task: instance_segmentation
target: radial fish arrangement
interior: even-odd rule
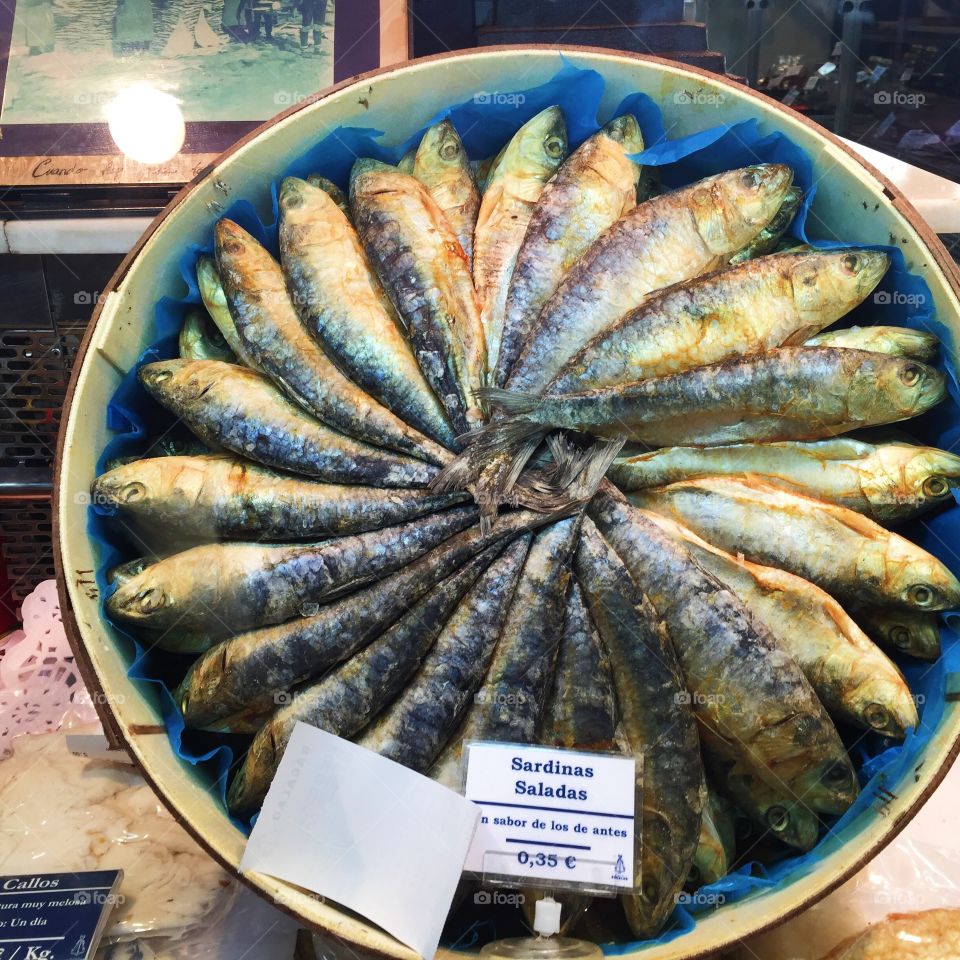
[[[620,898],[621,926],[642,941],[670,929],[682,893],[719,881],[750,859],[759,836],[781,859],[810,849],[859,797],[860,738],[892,746],[919,726],[918,706],[900,666],[939,658],[938,614],[960,607],[960,582],[945,564],[904,535],[901,524],[954,502],[960,456],[911,440],[908,424],[947,397],[939,341],[930,331],[871,323],[870,297],[892,267],[891,254],[874,247],[820,247],[790,233],[805,198],[788,165],[760,162],[653,195],[639,118],[624,112],[575,144],[558,105],[527,119],[495,157],[469,157],[464,132],[448,118],[430,127],[397,166],[362,157],[342,184],[317,174],[280,180],[275,251],[230,219],[220,219],[195,267],[199,302],[184,310],[175,349],[138,367],[137,380],[147,402],[176,426],[144,440],[144,454],[112,460],[93,484],[93,502],[128,552],[108,576],[107,617],[165,661],[169,687],[187,729],[239,742],[226,793],[227,813],[245,824],[258,812],[298,721],[326,730],[457,789],[464,743],[478,739],[620,753],[637,758],[635,886]],[[596,927],[590,896],[563,893],[565,931]],[[734,823],[751,824],[749,845]]]

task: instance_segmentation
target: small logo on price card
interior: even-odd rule
[[[540,885],[571,886],[598,892],[616,892],[633,886],[635,811],[639,784],[635,758],[524,745],[475,742],[466,745],[465,797],[482,808],[479,822],[464,869],[482,874],[486,880],[509,882],[536,880]]]

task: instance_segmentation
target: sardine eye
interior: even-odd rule
[[[649,878],[643,882],[641,889],[641,896],[649,903],[656,903],[659,898],[659,886],[654,879]]]
[[[303,205],[303,198],[298,192],[286,192],[280,200],[285,209],[297,209]],[[229,252],[234,253],[239,252],[239,245],[234,251],[227,248]]]
[[[124,503],[133,503],[144,498],[147,492],[145,485],[139,482],[132,482],[125,485],[121,491],[121,498]]]
[[[918,584],[910,587],[908,591],[908,597],[911,602],[917,606],[922,607],[929,606],[934,600],[934,592],[931,587],[923,584]]]
[[[459,153],[459,145],[454,141],[450,140],[443,144],[440,150],[440,154],[441,158],[448,161],[456,158]]]
[[[848,273],[854,275],[858,272],[860,265],[860,258],[854,254],[848,254],[842,258],[841,263],[844,270]]]
[[[790,821],[789,813],[783,806],[775,805],[768,808],[765,814],[766,821],[771,830],[778,833],[782,833],[788,828]]]
[[[233,255],[240,254],[243,250],[243,246],[242,242],[236,239],[229,239],[223,243],[222,249],[227,253]]]
[[[877,730],[882,730],[888,727],[889,718],[886,709],[881,705],[877,703],[869,703],[864,711],[864,718],[868,725]]]
[[[559,158],[563,155],[564,149],[564,144],[561,138],[554,136],[549,136],[544,143],[544,149],[548,156],[552,158]]]
[[[826,783],[832,786],[837,787],[848,783],[850,778],[850,771],[846,764],[840,763],[834,763],[826,769],[822,778]]]
[[[169,380],[172,376],[172,372],[169,370],[161,370],[152,374],[152,379],[154,383],[161,383]]]
[[[759,171],[755,169],[751,169],[744,172],[741,178],[742,185],[748,189],[755,189],[761,184],[761,176]]]
[[[923,481],[922,490],[925,496],[933,498],[940,498],[945,496],[950,492],[950,487],[946,478],[939,476],[930,476]]]
[[[911,638],[909,629],[906,626],[898,625],[891,628],[889,635],[890,641],[894,646],[901,650],[906,650],[910,645]]]
[[[913,386],[920,380],[922,373],[921,368],[915,364],[905,364],[900,371],[900,380],[907,386]]]

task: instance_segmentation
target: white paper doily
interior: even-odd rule
[[[67,713],[75,713],[77,722],[88,723],[97,720],[95,708],[79,674],[63,628],[55,580],[46,580],[39,585],[22,603],[23,629],[15,631],[0,642],[0,760],[12,752],[12,739],[22,734],[43,732],[58,729]]]

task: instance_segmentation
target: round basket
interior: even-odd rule
[[[939,241],[895,188],[836,138],[799,115],[733,81],[655,58],[582,47],[499,47],[439,56],[377,71],[327,89],[258,128],[181,191],[125,258],[98,305],[79,353],[67,397],[59,443],[55,485],[55,550],[64,623],[88,685],[112,734],[125,747],[173,814],[225,868],[236,873],[246,839],[227,817],[201,770],[177,757],[167,737],[153,688],[128,677],[129,651],[123,638],[102,618],[94,575],[100,564],[99,549],[88,534],[86,508],[98,458],[110,438],[103,412],[124,374],[154,339],[153,306],[163,296],[179,297],[184,285],[177,268],[179,254],[191,243],[202,243],[222,208],[237,197],[250,200],[266,220],[270,215],[269,185],[277,173],[339,125],[360,125],[385,131],[385,142],[398,142],[449,103],[468,99],[480,91],[519,89],[548,81],[566,59],[601,74],[605,82],[604,107],[608,112],[628,93],[641,89],[666,109],[672,139],[712,126],[756,118],[763,132],[781,131],[811,157],[818,188],[812,214],[849,242],[897,244],[912,271],[928,284],[937,316],[955,338],[960,335],[960,273]],[[910,820],[943,777],[960,748],[960,704],[947,694],[942,716],[919,762],[860,815],[847,842],[827,846],[813,871],[699,917],[694,929],[667,942],[626,948],[658,960],[704,956],[784,920],[818,900],[866,863]],[[251,874],[242,878],[256,890],[335,943],[346,943],[352,953],[412,960],[414,952],[357,917],[266,876]]]

